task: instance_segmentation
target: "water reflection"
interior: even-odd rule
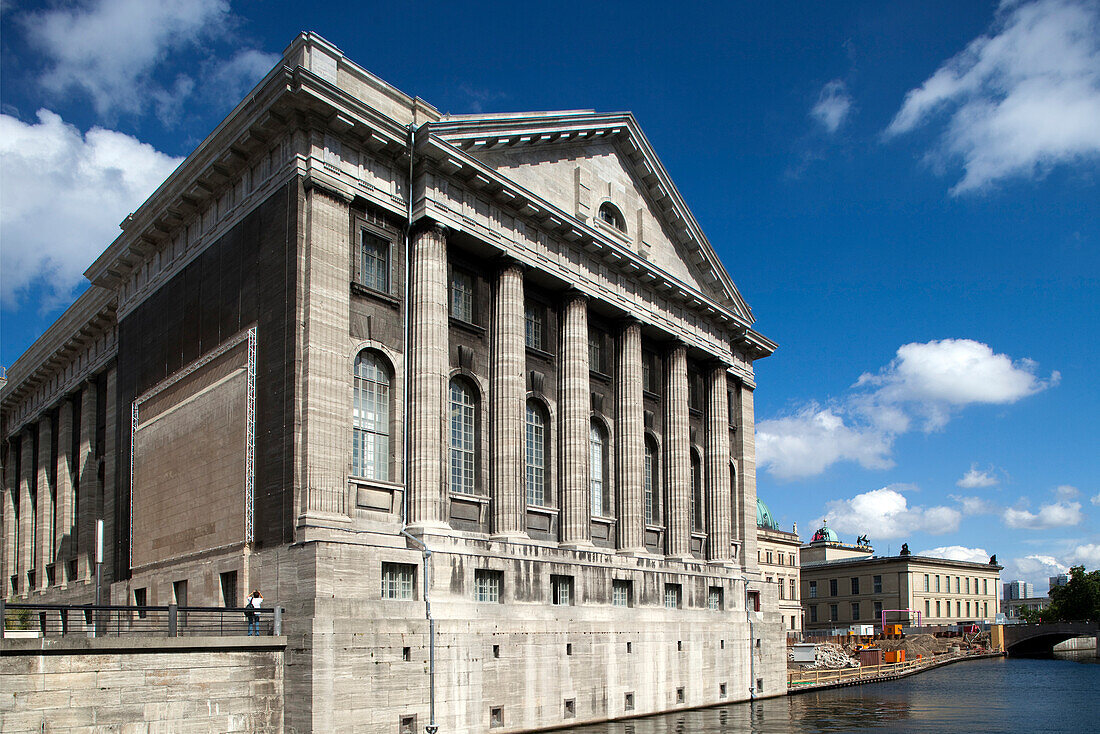
[[[952,665],[898,681],[811,693],[570,729],[576,734],[733,734],[740,731],[756,734],[829,734],[837,732],[873,732],[877,734],[936,732],[1073,732],[1094,731],[1100,712],[1100,665],[1071,662],[1096,663],[1094,655],[1064,654],[1044,660],[995,659]]]

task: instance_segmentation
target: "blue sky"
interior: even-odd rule
[[[1100,1],[1084,0],[980,2],[552,3],[529,9],[520,3],[319,4],[201,0],[161,4],[134,0],[34,3],[2,0],[0,23],[0,364],[10,365],[80,292],[83,270],[118,233],[118,225],[267,71],[299,30],[315,30],[383,79],[451,113],[578,108],[633,112],[756,314],[758,329],[781,344],[775,355],[757,363],[758,489],[784,527],[796,522],[805,539],[824,517],[848,540],[866,532],[879,552],[930,551],[970,559],[997,553],[1006,579],[1028,578],[1045,590],[1047,575],[1075,563],[1100,567],[1100,467],[1095,430],[1100,407],[1097,299],[1100,286]]]

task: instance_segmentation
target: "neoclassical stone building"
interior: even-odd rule
[[[448,116],[380,81],[315,34],[300,35],[282,61],[122,226],[122,233],[85,272],[92,286],[11,368],[0,396],[4,445],[3,563],[5,594],[26,600],[90,602],[95,521],[106,524],[105,598],[116,604],[238,604],[252,587],[286,609],[286,728],[301,732],[420,730],[429,720],[429,613],[434,622],[436,719],[446,732],[512,731],[649,713],[785,693],[783,625],[757,564],[752,363],[775,347],[753,329],[751,312],[631,115],[586,112]]]

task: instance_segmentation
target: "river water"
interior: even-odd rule
[[[1100,732],[1100,663],[1092,650],[1082,653],[1061,653],[1049,658],[998,658],[956,663],[896,681],[820,691],[759,701],[570,729],[576,734],[733,734],[743,732],[778,734],[841,732],[987,734],[1089,733]]]

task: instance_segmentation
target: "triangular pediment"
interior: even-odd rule
[[[630,114],[604,115],[582,112],[523,116],[519,115],[451,119],[431,124],[433,134],[471,155],[481,164],[571,216],[607,235],[680,283],[721,303],[750,324],[752,313]],[[620,227],[611,226],[600,217],[600,207],[609,202],[621,216]]]

